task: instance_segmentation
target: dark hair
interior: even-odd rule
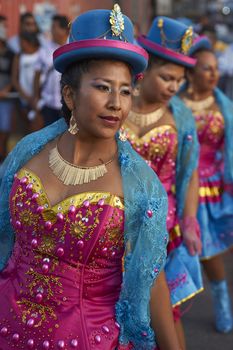
[[[62,110],[63,116],[68,124],[71,117],[71,112],[67,106],[65,102],[62,94],[63,88],[67,85],[71,87],[74,90],[78,91],[80,87],[81,83],[82,76],[89,71],[90,67],[91,64],[97,60],[90,59],[88,60],[83,60],[69,65],[65,72],[61,75],[60,86],[62,99],[61,97]]]
[[[40,47],[40,44],[37,33],[23,32],[20,35],[20,39],[23,39],[24,40],[33,46],[33,47],[38,48]]]
[[[68,18],[66,16],[62,15],[54,15],[52,19],[53,23],[54,21],[58,22],[60,28],[65,29],[68,31],[69,27],[68,29],[69,22]]]
[[[64,100],[62,92],[64,87],[67,85],[71,87],[73,90],[77,91],[80,89],[82,77],[84,74],[89,72],[91,66],[97,62],[103,60],[103,58],[94,58],[96,59],[89,58],[91,59],[87,59],[76,62],[68,66],[68,67],[63,74],[62,72],[60,83],[61,95],[62,96],[61,100],[62,108],[61,106],[63,116],[67,123],[68,124],[71,117],[71,112],[67,106]],[[132,72],[132,69],[129,65],[129,67]]]
[[[26,19],[31,18],[35,19],[33,14],[30,12],[25,12],[27,13],[23,13],[20,17],[20,23],[22,24]]]
[[[170,60],[163,58],[160,57],[152,54],[149,54],[148,69],[148,70],[152,68],[154,65],[159,66],[163,66],[167,64],[173,64],[186,68],[183,65],[175,62],[173,62]]]
[[[148,70],[152,68],[152,66],[156,65],[158,66],[162,66],[170,62],[168,61],[167,60],[156,56],[152,54],[149,54],[148,69]]]
[[[197,58],[197,55],[200,53],[206,52],[211,53],[215,56],[215,53],[213,49],[209,48],[201,48],[197,50],[191,55],[190,56],[190,57],[195,58]]]
[[[0,13],[0,22],[7,21],[7,17],[5,15],[1,15]]]

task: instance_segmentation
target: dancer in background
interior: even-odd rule
[[[185,349],[185,341],[180,317],[181,317],[179,305],[189,299],[202,290],[202,285],[198,255],[201,251],[201,246],[196,215],[198,200],[198,181],[196,168],[198,163],[198,145],[195,126],[191,113],[179,98],[174,97],[185,75],[185,68],[195,66],[195,59],[190,58],[186,55],[192,42],[192,30],[182,23],[166,17],[158,17],[154,21],[147,35],[138,38],[139,43],[150,55],[148,68],[135,92],[132,109],[125,123],[125,131],[135,150],[144,158],[159,177],[167,192],[169,205],[168,209],[167,226],[169,233],[168,256],[165,268],[166,278],[170,291],[176,329],[180,340],[181,349]]]
[[[63,118],[44,129],[26,137],[18,144],[1,168],[0,231],[0,263],[2,271],[0,277],[0,307],[1,311],[0,328],[0,345],[5,350],[20,349],[81,349],[86,350],[155,349],[157,343],[162,350],[180,350],[174,328],[168,290],[162,270],[166,259],[167,233],[166,226],[167,196],[160,182],[154,173],[118,131],[129,113],[131,106],[132,83],[135,75],[146,68],[148,55],[142,48],[133,44],[133,26],[130,20],[121,13],[119,5],[115,5],[113,10],[92,10],[81,15],[71,24],[69,42],[54,52],[54,66],[61,74]],[[122,276],[122,256],[126,265]]]
[[[216,87],[219,79],[218,63],[210,43],[206,37],[198,37],[190,51],[190,55],[197,60],[196,66],[188,71],[188,83],[181,93],[181,96],[188,107],[191,108],[196,124],[200,146],[199,177],[199,197],[198,220],[200,225],[202,241],[202,251],[201,258],[204,269],[210,282],[215,312],[215,318],[216,328],[219,332],[226,333],[232,329],[232,314],[226,279],[222,253],[226,251],[233,243],[233,130],[233,103]]]

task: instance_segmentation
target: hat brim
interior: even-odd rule
[[[189,51],[189,55],[193,55],[196,51],[203,49],[204,50],[211,50],[212,48],[211,42],[209,40],[206,36],[199,36],[194,42],[194,43],[190,49]]]
[[[185,67],[194,67],[196,63],[196,59],[190,57],[185,55],[166,48],[149,40],[144,36],[140,36],[138,39],[139,44],[151,54],[152,54],[159,57],[174,63],[181,65]]]
[[[66,44],[56,50],[53,54],[53,61],[55,69],[61,73],[63,73],[69,65],[75,62],[86,59],[95,58],[111,59],[116,60],[122,61],[128,64],[132,67],[134,75],[142,72],[146,69],[148,61],[148,55],[146,51],[139,46],[125,42],[120,41],[116,40],[102,39],[91,39],[89,40],[83,40]]]

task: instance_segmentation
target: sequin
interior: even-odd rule
[[[27,326],[29,327],[33,327],[35,323],[35,320],[31,318],[31,320],[30,318],[27,322]]]
[[[59,249],[58,247],[56,254],[58,255],[56,256],[62,257],[64,254],[64,249],[60,247]]]
[[[72,339],[71,341],[71,345],[74,349],[75,348],[78,346],[78,340],[76,339]]]
[[[103,328],[102,329],[105,334],[108,334],[110,332],[109,328],[105,325],[101,327]]]
[[[27,345],[29,349],[33,349],[34,345],[34,340],[33,339],[29,339],[27,343]]]
[[[95,338],[96,345],[97,343],[98,345],[101,341],[101,336],[100,335],[96,335]]]
[[[59,340],[58,343],[58,348],[60,349],[64,349],[65,347],[65,342],[63,340]]]
[[[50,345],[49,340],[48,342],[47,340],[43,342],[43,349],[49,349]]]
[[[12,339],[14,342],[18,342],[20,338],[20,337],[18,333],[14,333],[12,337]]]
[[[150,219],[153,215],[153,214],[152,210],[148,210],[147,213],[147,214]]]
[[[38,244],[38,243],[37,239],[32,239],[31,244],[33,248],[36,248]]]
[[[7,327],[2,327],[0,331],[0,333],[2,336],[6,336],[8,332],[8,331]]]

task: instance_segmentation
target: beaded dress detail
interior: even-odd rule
[[[194,269],[189,270],[190,266],[196,265],[197,261],[190,256],[182,243],[182,237],[178,220],[175,189],[176,175],[176,161],[178,146],[178,139],[176,127],[172,125],[164,125],[153,128],[141,137],[137,136],[130,123],[126,121],[124,128],[130,142],[133,147],[146,161],[158,176],[164,187],[168,196],[168,206],[167,227],[169,234],[169,241],[167,249],[168,253],[168,257],[165,267],[165,272],[171,296],[172,306],[178,305],[192,297],[202,289],[195,281],[196,278]]]
[[[147,162],[157,175],[165,188],[168,195],[168,206],[167,227],[170,234],[168,246],[168,252],[172,250],[181,243],[181,238],[176,215],[175,204],[174,183],[175,185],[175,161],[177,153],[177,135],[175,127],[169,125],[165,125],[154,128],[140,138],[135,134],[126,122],[125,129],[132,146]]]
[[[122,259],[124,252],[123,230],[124,226],[124,204],[121,198],[113,194],[101,192],[90,192],[74,195],[51,207],[40,180],[32,171],[22,168],[15,177],[10,196],[10,207],[12,224],[16,233],[16,240],[13,253],[6,267],[2,272],[0,283],[1,298],[0,303],[1,314],[0,325],[0,350],[27,349],[76,349],[89,350],[93,349],[108,350],[118,349],[119,326],[115,320],[115,305],[118,299],[121,287],[122,277]]]
[[[222,202],[222,195],[224,191],[223,168],[223,160],[221,153],[224,146],[224,119],[222,115],[219,111],[207,110],[194,115],[198,133],[198,137],[200,145],[199,176],[199,200],[198,219],[200,225],[203,249],[202,254],[202,258],[208,258],[220,253],[233,244],[233,228],[232,206],[233,208],[232,196],[225,196]]]

